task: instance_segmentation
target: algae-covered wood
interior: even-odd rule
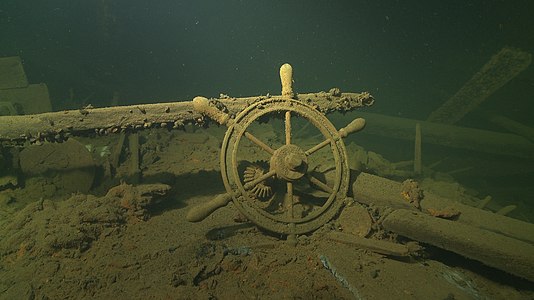
[[[195,112],[191,100],[182,102],[175,102],[99,108],[90,107],[74,110],[46,113],[34,115],[8,116],[0,117],[0,140],[21,140],[54,136],[66,134],[75,135],[95,131],[102,134],[119,132],[126,129],[136,129],[149,128],[153,126],[168,127],[181,127],[185,123],[205,123],[204,117],[200,114]],[[335,111],[346,112],[361,107],[373,105],[374,98],[368,93],[341,93],[337,88],[329,92],[298,94],[296,98],[310,104],[323,113],[327,113]],[[271,96],[267,95],[242,98],[234,98],[226,96],[219,99],[211,99],[209,103],[231,115],[235,115],[251,104],[270,97],[274,98],[283,96]]]

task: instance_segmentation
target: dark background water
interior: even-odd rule
[[[378,99],[374,110],[423,118],[457,90],[494,54],[504,46],[518,47],[529,52],[534,52],[534,1],[233,1],[169,1],[105,0],[83,1],[55,0],[46,1],[2,0],[0,6],[0,56],[18,55],[22,57],[30,81],[48,83],[55,106],[60,109],[69,96],[68,89],[73,88],[77,99],[92,96],[93,104],[103,104],[112,97],[113,91],[119,91],[126,103],[187,99],[197,95],[216,96],[221,92],[237,96],[279,92],[277,70],[282,63],[289,62],[294,66],[296,84],[299,91],[317,91],[336,86],[346,91],[369,90]],[[514,107],[525,123],[531,120],[523,108],[534,95],[534,80],[530,69],[517,78],[516,88],[522,91],[514,96]]]
[[[287,61],[293,65],[297,91],[312,92],[338,87],[343,91],[369,91],[376,97],[376,104],[369,111],[420,119],[424,119],[452,95],[497,52],[505,46],[516,47],[534,54],[534,0],[500,1],[227,1],[52,0],[44,1],[0,0],[0,57],[17,55],[22,58],[30,83],[45,82],[49,87],[54,109],[77,108],[89,103],[98,106],[109,106],[114,92],[120,93],[120,104],[188,100],[197,95],[212,97],[221,93],[238,96],[279,93],[278,67]],[[532,65],[482,104],[482,110],[497,111],[527,125],[534,126],[534,72]],[[503,130],[469,115],[458,124],[494,130]],[[528,176],[508,179],[529,187],[533,172]],[[382,151],[399,146],[384,143]],[[401,144],[407,151],[411,151],[411,145]]]

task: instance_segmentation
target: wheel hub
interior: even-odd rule
[[[278,178],[283,179],[287,181],[295,181],[301,178],[306,174],[308,166],[307,157],[304,151],[299,147],[290,143],[289,145],[285,145],[276,150],[273,155],[270,162],[270,169],[275,171]]]

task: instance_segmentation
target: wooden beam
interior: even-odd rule
[[[534,143],[534,128],[525,125],[521,123],[501,115],[492,114],[488,112],[486,115],[489,121],[504,128],[509,131],[525,138]]]
[[[420,201],[421,210],[426,211],[430,209],[440,210],[450,208],[461,213],[457,218],[457,222],[470,226],[482,229],[529,243],[534,245],[534,224],[525,222],[466,205],[453,200],[441,197],[425,191],[423,200]],[[395,209],[405,209],[417,211],[401,194],[402,188],[402,184],[385,178],[365,173],[360,173],[357,177],[352,186],[354,199],[360,203],[371,205],[386,206]]]
[[[495,55],[457,92],[440,107],[430,114],[427,121],[449,124],[453,124],[459,121],[468,113],[476,108],[491,95],[497,90],[515,77],[530,65],[532,59],[531,54],[517,49],[505,47],[500,52]]]
[[[0,116],[0,141],[24,141],[32,138],[53,137],[59,134],[80,135],[95,131],[101,134],[114,133],[127,129],[138,129],[149,128],[153,126],[170,127],[181,127],[185,123],[197,122],[202,123],[203,116],[195,111],[191,101],[165,103],[146,104],[101,108],[84,108],[77,110],[73,110],[32,115],[10,116]],[[326,92],[299,94],[295,97],[300,100],[313,106],[323,113],[328,113],[336,111],[347,112],[361,107],[373,105],[374,98],[368,93],[342,93],[337,89],[332,89],[331,92]],[[283,98],[279,96],[259,96],[240,98],[232,98],[227,96],[219,99],[210,99],[211,104],[231,115],[239,113],[246,107],[255,102],[270,98]]]
[[[433,245],[446,250],[452,251],[465,257],[479,261],[487,265],[534,282],[534,245],[488,231],[453,221],[430,216],[422,213],[401,209],[392,212],[383,220],[382,224],[385,229],[415,240]]]
[[[366,119],[366,128],[359,134],[368,134],[401,139],[413,142],[414,138],[414,129],[417,123],[420,124],[422,132],[422,143],[432,144],[455,148],[495,154],[512,156],[530,159],[534,159],[534,143],[518,135],[457,126],[396,117],[364,112],[359,112],[356,114],[352,114],[345,116],[336,116],[335,119],[337,124],[351,121],[355,115]]]

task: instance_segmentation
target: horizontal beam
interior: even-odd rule
[[[363,117],[366,121],[366,128],[360,133],[401,139],[410,141],[414,141],[415,137],[416,124],[420,123],[421,131],[422,143],[438,145],[454,148],[470,150],[480,152],[495,154],[512,156],[530,159],[534,159],[534,143],[522,137],[515,134],[497,132],[485,130],[417,120],[364,112],[358,112],[356,117]],[[335,117],[336,123],[349,122],[356,116],[354,114],[344,116],[340,115]]]
[[[173,128],[178,128],[188,123],[204,123],[202,115],[194,111],[192,101],[146,104],[100,108],[86,108],[75,110],[45,113],[33,115],[5,116],[0,116],[0,141],[17,141],[51,139],[61,140],[64,136],[73,135],[80,135],[96,132],[102,134],[120,132],[126,130],[139,130],[156,126]],[[324,113],[329,113],[334,111],[347,112],[357,108],[372,105],[374,101],[373,97],[368,93],[341,93],[336,89],[332,89],[332,92],[325,92],[302,94],[295,96],[302,101],[308,103]],[[282,98],[282,96],[256,96],[252,97],[238,98],[225,97],[218,99],[210,99],[211,104],[231,115],[238,113],[251,104],[269,98]]]

